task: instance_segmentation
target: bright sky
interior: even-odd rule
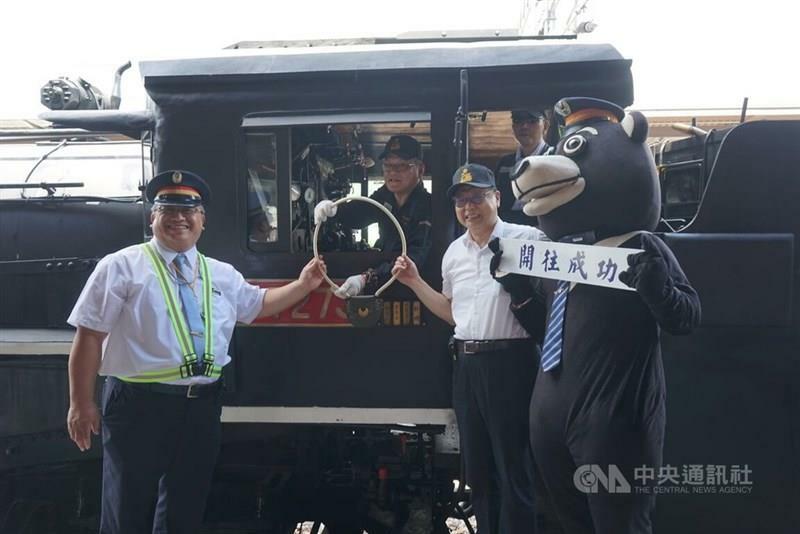
[[[180,0],[77,3],[49,0],[5,0],[3,8],[3,27],[0,33],[0,66],[3,74],[0,89],[0,118],[33,118],[45,109],[39,102],[39,89],[48,79],[60,76],[83,77],[110,95],[114,70],[129,58],[135,65],[123,78],[122,109],[143,109],[145,98],[136,64],[141,59],[211,53],[237,41],[346,37],[391,36],[408,31],[511,28],[519,26],[523,0],[403,0],[399,2],[368,0],[296,0],[203,2]],[[797,46],[793,35],[800,13],[799,3],[782,0],[763,0],[749,3],[718,0],[589,0],[588,16],[599,25],[594,33],[580,37],[584,41],[609,42],[634,61],[635,107],[640,109],[721,107],[738,108],[744,96],[750,96],[750,109],[776,106],[800,108],[800,75],[792,62]],[[574,0],[561,0],[562,7],[570,7]]]

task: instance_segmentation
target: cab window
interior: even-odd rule
[[[384,184],[383,167],[380,156],[388,140],[394,135],[411,135],[421,144],[424,160],[431,148],[430,117],[426,114],[409,118],[422,120],[403,120],[395,114],[381,114],[393,120],[373,120],[381,117],[377,114],[356,122],[316,122],[307,118],[253,118],[245,120],[245,173],[248,247],[253,251],[282,250],[305,254],[313,250],[314,208],[321,200],[335,201],[345,197],[374,195]],[[375,213],[368,224],[352,228],[333,222],[324,226],[318,240],[321,250],[352,251],[367,251],[375,249],[381,239],[379,220],[386,217],[377,207],[362,205]],[[424,188],[431,190],[430,171],[426,168],[423,178]]]
[[[278,199],[277,149],[276,134],[268,132],[250,132],[245,136],[246,166],[246,202],[247,224],[247,237],[249,245],[254,245],[277,242],[279,225],[278,218],[279,204]]]

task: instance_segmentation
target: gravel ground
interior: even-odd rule
[[[463,521],[451,518],[446,522],[451,534],[468,534],[469,532]],[[313,523],[307,522],[302,524],[302,528],[295,531],[295,534],[311,534]],[[473,517],[471,521],[474,530],[477,527]]]
[[[452,534],[468,534],[469,532],[462,520],[452,519],[452,518],[447,520],[447,524]],[[473,516],[470,520],[474,532],[476,529],[476,522]]]

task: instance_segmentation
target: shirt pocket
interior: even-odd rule
[[[460,269],[452,274],[452,302],[472,302],[477,289],[476,284],[477,282],[472,275],[464,269]]]
[[[223,344],[227,350],[227,341],[231,338],[233,328],[236,322],[237,313],[232,302],[222,293],[218,290],[212,290],[211,294],[212,302],[212,314],[215,350],[219,351],[218,345]]]

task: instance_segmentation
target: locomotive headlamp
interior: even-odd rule
[[[62,77],[47,82],[40,91],[41,103],[52,110],[78,110],[103,109],[105,97],[99,89],[81,78],[76,81],[66,77]]]

